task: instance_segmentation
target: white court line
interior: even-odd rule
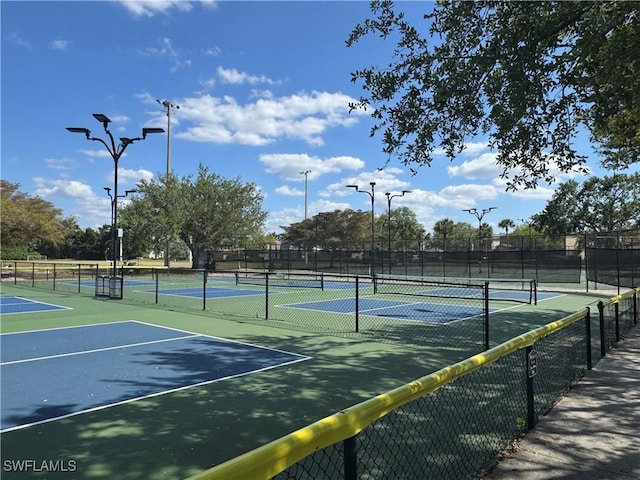
[[[119,320],[121,321],[107,322],[101,322],[92,324],[84,325],[74,325],[59,327],[48,328],[10,332],[2,333],[0,336],[9,335],[15,335],[32,333],[45,332],[50,331],[67,329],[84,328],[90,328],[96,326],[100,326],[117,324],[135,322],[137,321],[133,320]]]
[[[21,429],[67,418],[87,413],[103,410],[109,408],[163,395],[210,384],[220,381],[235,378],[284,366],[297,363],[308,359],[312,357],[304,357],[290,361],[265,367],[258,369],[218,378],[194,384],[188,385],[143,396],[133,398],[122,401],[91,408],[67,414],[60,416],[39,421],[15,426],[0,430],[0,434]]]
[[[20,425],[0,430],[0,433],[4,433],[59,420],[83,414],[97,411],[142,400],[210,384],[229,379],[236,378],[251,374],[265,371],[293,364],[311,359],[312,357],[286,351],[280,349],[270,348],[248,343],[229,339],[191,332],[186,330],[135,320],[123,320],[125,321],[107,322],[93,325],[105,325],[123,323],[136,323],[161,329],[176,331],[188,335],[181,337],[150,342],[146,342],[139,344],[142,345],[148,343],[157,343],[163,341],[169,341],[200,337],[209,338],[223,342],[233,343],[276,352],[298,357],[290,361],[268,366],[262,368],[209,380],[202,382],[183,386],[121,401],[74,412],[60,416]],[[60,327],[51,329],[35,330],[37,332],[70,328],[78,328],[89,327],[91,326],[80,326]],[[121,346],[95,350],[96,351],[123,348]],[[2,365],[7,365],[11,363],[19,363],[24,361],[2,363]],[[56,358],[60,356],[74,355],[72,354],[65,354],[51,357]],[[27,333],[25,332],[14,332],[17,333]],[[30,358],[28,361],[35,360]]]
[[[4,304],[1,306],[10,305],[23,305],[36,304],[45,305],[50,307],[54,310],[72,310],[73,308],[35,300],[18,296],[12,296],[10,297],[21,300],[25,303],[16,303]],[[28,313],[50,313],[52,310],[35,310],[27,311],[5,312],[0,308],[0,314],[3,315],[21,314]]]
[[[24,363],[43,360],[54,359],[100,352],[118,349],[148,345],[190,338],[198,337],[202,335],[195,334],[193,335],[150,341],[127,344],[82,351],[39,357],[25,359],[5,362],[1,362],[0,366]]]

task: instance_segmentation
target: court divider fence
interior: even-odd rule
[[[536,287],[534,280],[504,279],[475,280],[444,278],[411,278],[400,276],[345,275],[314,272],[211,271],[190,269],[154,268],[121,266],[115,278],[109,269],[95,265],[24,262],[14,262],[13,283],[64,292],[115,298],[140,304],[180,309],[204,311],[275,327],[350,337],[367,338],[419,347],[435,347],[455,351],[460,359],[487,349],[491,344],[490,313],[495,301],[535,303]],[[495,296],[501,292],[506,293],[505,297]]]
[[[325,418],[265,445],[189,478],[189,480],[210,480],[245,479],[348,480],[386,478],[402,479],[431,478],[445,479],[478,478],[494,464],[498,453],[509,446],[513,440],[534,427],[538,417],[552,408],[556,400],[592,367],[591,309],[587,307],[571,315],[533,330],[481,353]],[[611,330],[621,335],[638,323],[640,287],[599,304],[600,336]],[[611,345],[604,344],[603,356]]]
[[[387,239],[376,238],[373,256],[370,241],[350,243],[313,237],[304,242],[311,247],[289,245],[249,246],[208,251],[206,265],[201,266],[211,269],[256,269],[276,271],[293,271],[306,270],[358,275],[385,274],[420,276],[526,278],[534,278],[538,283],[582,285],[587,291],[603,284],[631,288],[640,283],[640,238],[636,232],[611,232],[596,234],[574,234],[553,236],[533,235],[496,235],[489,237],[410,239],[394,240],[390,251]]]

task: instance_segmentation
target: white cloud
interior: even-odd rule
[[[32,46],[30,42],[22,37],[15,33],[11,33],[8,37],[8,41],[13,44],[17,45],[28,50],[32,50]]]
[[[135,16],[142,16],[151,17],[157,14],[165,13],[169,10],[173,8],[183,12],[189,12],[193,7],[192,2],[184,0],[120,0],[120,3],[131,13]]]
[[[439,191],[439,196],[443,198],[446,202],[445,204],[456,208],[462,209],[475,207],[479,201],[496,199],[501,192],[497,187],[491,184],[465,184],[463,185],[448,186]]]
[[[42,177],[34,177],[33,180],[37,187],[34,193],[37,196],[45,197],[56,196],[75,198],[87,197],[92,195],[91,186],[78,181],[72,180],[49,179]]]
[[[142,169],[134,169],[118,168],[118,175],[119,183],[122,183],[124,185],[130,185],[134,186],[142,180],[151,180],[154,178],[154,174],[148,170]]]
[[[71,44],[71,42],[63,39],[58,38],[58,39],[51,41],[50,46],[55,50],[62,51],[67,50],[67,49]]]
[[[497,164],[495,160],[496,155],[493,153],[485,153],[473,159],[466,161],[459,165],[454,165],[447,168],[448,174],[452,177],[461,177],[467,179],[474,179],[493,178],[500,175],[502,172],[502,167]]]
[[[315,92],[301,93],[279,98],[261,97],[254,102],[242,105],[234,98],[229,96],[215,97],[207,94],[199,97],[187,98],[180,102],[182,118],[193,124],[175,136],[194,141],[228,144],[239,144],[257,146],[267,145],[283,138],[303,140],[310,145],[322,145],[324,141],[322,135],[327,129],[338,126],[350,126],[358,121],[357,117],[348,113],[348,103],[354,99],[342,93]]]
[[[266,172],[276,174],[285,180],[296,181],[303,181],[305,176],[300,173],[308,170],[307,179],[312,180],[318,179],[321,175],[329,173],[338,173],[344,170],[356,170],[364,167],[364,162],[360,159],[348,156],[340,156],[324,159],[306,154],[263,154],[258,158],[266,167]]]
[[[146,47],[141,53],[148,56],[161,57],[174,57],[178,56],[178,52],[173,46],[172,39],[164,37],[159,39],[156,46]]]
[[[287,196],[303,196],[304,194],[304,190],[300,190],[295,188],[292,188],[286,185],[282,185],[284,186],[277,187],[274,191],[279,194]]]
[[[223,83],[240,85],[243,84],[252,84],[250,85],[263,84],[272,85],[281,83],[282,82],[277,82],[263,75],[259,76],[252,75],[233,69],[226,69],[223,67],[218,67],[216,71],[218,76]]]
[[[62,158],[58,159],[54,158],[45,158],[44,161],[46,166],[54,170],[58,170],[62,171],[71,170],[75,168],[77,164],[76,160],[68,158]]]

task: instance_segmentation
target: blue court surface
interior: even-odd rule
[[[359,314],[369,316],[384,317],[428,323],[448,323],[468,318],[482,316],[483,308],[466,305],[454,305],[431,302],[405,302],[367,298],[359,300]],[[293,308],[347,314],[354,315],[356,310],[355,299],[351,298],[338,299],[281,305],[279,307]]]
[[[1,349],[1,420],[0,433],[141,399],[269,369],[306,360],[310,357],[287,352],[134,321],[111,323],[4,334],[0,335]]]
[[[0,296],[0,315],[25,313],[42,312],[50,312],[58,310],[67,310],[71,308],[62,306],[27,299],[22,297],[10,296]]]

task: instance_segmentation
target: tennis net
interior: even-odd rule
[[[509,279],[491,278],[487,279],[473,278],[456,278],[452,277],[440,278],[414,277],[403,277],[384,275],[375,275],[374,282],[374,294],[390,294],[448,298],[483,298],[485,294],[485,286],[489,300],[537,304],[537,288],[535,279]]]
[[[323,273],[299,273],[277,272],[235,271],[236,285],[250,284],[253,285],[266,285],[268,280],[269,286],[301,288],[313,288],[324,289],[324,277]]]

